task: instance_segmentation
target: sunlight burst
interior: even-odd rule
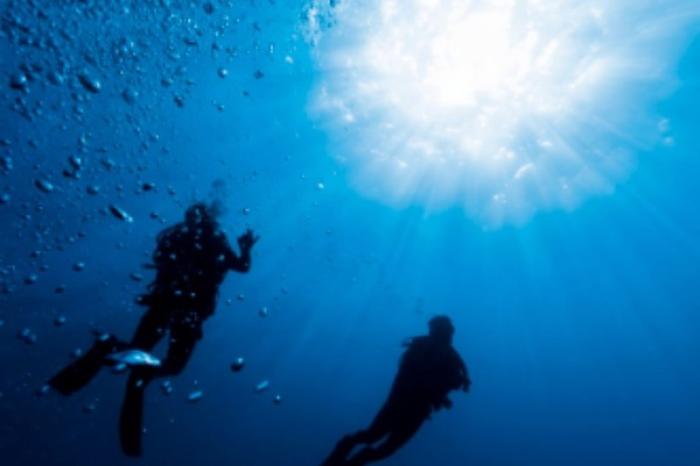
[[[631,171],[635,153],[662,140],[670,143],[670,125],[652,113],[651,106],[673,89],[673,54],[687,38],[682,28],[698,17],[698,7],[686,0],[666,1],[624,0],[611,7],[608,2],[585,0],[377,0],[341,2],[326,15],[332,15],[332,26],[321,32],[318,3],[309,10],[308,18],[320,74],[311,109],[330,130],[339,156],[356,169],[358,185],[368,194],[396,204],[420,203],[434,209],[459,204],[472,216],[490,225],[523,221],[540,209],[573,208],[592,195],[609,192]]]

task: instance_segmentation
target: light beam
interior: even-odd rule
[[[472,216],[488,225],[522,222],[541,209],[573,208],[590,196],[612,192],[616,183],[625,178],[635,163],[635,154],[661,141],[671,143],[669,122],[650,111],[653,104],[673,90],[675,57],[689,37],[688,26],[699,17],[697,0],[622,0],[615,2],[592,0],[352,0],[323,11],[318,1],[309,9],[307,32],[316,44],[315,53],[320,76],[310,109],[332,134],[338,156],[354,167],[358,186],[369,195],[400,205],[417,202],[434,209],[459,204]]]

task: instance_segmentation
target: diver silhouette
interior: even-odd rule
[[[91,349],[48,381],[48,385],[67,396],[87,385],[104,366],[109,364],[109,356],[121,351],[132,350],[150,351],[169,331],[169,344],[166,356],[159,365],[139,365],[131,368],[120,416],[120,438],[123,451],[130,456],[140,456],[142,449],[141,442],[144,390],[154,378],[179,374],[185,367],[197,343],[202,337],[202,324],[215,312],[218,289],[229,270],[245,273],[249,270],[251,262],[251,249],[259,238],[249,229],[237,239],[241,256],[235,254],[216,220],[216,209],[203,203],[195,203],[187,209],[184,221],[162,231],[158,236],[151,267],[156,269],[156,276],[145,295],[139,297],[138,302],[147,308],[130,342],[124,342],[109,334],[100,335]]]
[[[361,466],[389,457],[413,437],[425,420],[430,419],[431,413],[443,408],[451,409],[452,403],[448,396],[450,391],[460,389],[468,391],[471,384],[466,365],[452,345],[454,326],[447,316],[436,316],[429,321],[429,335],[411,338],[405,345],[407,349],[402,357],[399,369],[387,400],[371,424],[368,428],[342,438],[328,458],[323,462],[322,466]],[[348,458],[354,449],[361,444],[367,445]],[[383,439],[385,440],[377,446],[371,446]]]

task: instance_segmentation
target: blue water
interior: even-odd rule
[[[454,409],[437,413],[405,448],[382,464],[399,466],[516,465],[655,465],[700,465],[700,287],[699,157],[700,39],[686,44],[677,70],[679,88],[657,107],[673,121],[674,145],[643,151],[632,174],[611,193],[588,201],[573,212],[541,212],[522,225],[485,229],[457,207],[429,214],[419,205],[394,208],[358,194],[328,135],[308,116],[307,104],[316,77],[309,44],[300,25],[304,2],[215,0],[210,14],[202,1],[3,1],[0,45],[2,72],[0,155],[13,160],[0,177],[2,245],[0,249],[0,464],[9,465],[167,464],[318,465],[341,435],[365,426],[385,399],[406,337],[425,333],[427,318],[438,313],[451,314],[457,329],[455,345],[468,363],[474,384],[469,395],[453,394]],[[70,360],[71,351],[91,345],[90,329],[105,329],[127,337],[142,313],[133,301],[153,275],[140,266],[149,261],[158,231],[181,219],[184,208],[196,199],[222,199],[227,209],[220,221],[232,239],[249,227],[260,234],[250,274],[230,274],[222,287],[217,312],[204,326],[205,335],[184,373],[170,380],[175,391],[166,397],[155,383],[147,392],[144,455],[139,461],[122,456],[117,439],[117,417],[126,378],[105,372],[74,398],[36,393],[52,373]],[[132,223],[121,221],[108,211],[114,204],[134,218]],[[78,180],[71,175],[70,155],[82,158]],[[96,94],[80,81],[79,74],[101,83]],[[247,360],[240,374],[228,368],[238,355]],[[255,385],[269,379],[270,390],[256,395]],[[36,188],[37,179],[53,184],[51,193]],[[185,400],[196,389],[204,393],[197,404]]]

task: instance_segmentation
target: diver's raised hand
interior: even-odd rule
[[[247,229],[245,233],[238,237],[237,241],[239,246],[242,251],[250,250],[253,246],[260,238],[259,236],[255,235],[251,229]]]

